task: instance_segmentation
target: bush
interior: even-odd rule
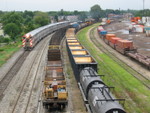
[[[1,36],[0,37],[0,43],[5,43],[10,44],[8,43],[12,40],[11,39],[7,37],[5,38]]]
[[[0,49],[0,52],[4,51],[4,49]]]
[[[4,37],[3,42],[9,44],[10,40],[10,38],[5,38]]]

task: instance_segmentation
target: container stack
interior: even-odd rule
[[[103,40],[108,44],[110,43],[108,42],[112,39],[110,38],[113,38],[117,36],[114,34],[106,34],[106,38]]]

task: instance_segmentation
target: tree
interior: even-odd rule
[[[34,23],[32,22],[34,21],[31,21],[27,23],[24,29],[25,32],[28,32],[33,30],[38,27],[40,26],[38,26],[36,27]]]
[[[39,26],[43,26],[49,23],[49,17],[47,13],[41,12],[36,12],[33,20],[34,20],[35,24],[38,24]]]
[[[64,10],[62,8],[60,12],[58,12],[58,15],[63,16],[64,14]]]
[[[15,41],[16,37],[20,32],[21,34],[21,31],[18,26],[14,23],[11,23],[7,24],[4,28],[4,33],[7,34]]]
[[[22,14],[18,12],[9,12],[11,13],[7,13],[3,16],[2,20],[3,26],[7,25],[9,23],[13,23],[20,27],[22,26],[23,20]]]
[[[79,15],[79,13],[76,9],[74,12],[74,15]]]
[[[102,10],[100,6],[99,5],[95,5],[91,7],[90,13],[92,17],[93,18],[97,21],[99,21],[99,19],[102,15]]]
[[[34,12],[25,10],[23,14],[23,18],[29,17],[32,18],[34,17]]]
[[[84,20],[88,17],[87,16],[86,12],[81,12],[79,15],[79,20],[84,21],[86,21]]]

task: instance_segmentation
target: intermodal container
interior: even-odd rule
[[[116,37],[116,35],[114,34],[106,34],[106,39],[110,41],[110,40],[112,37]]]
[[[120,48],[127,49],[125,48],[129,49],[133,49],[133,42],[132,41],[124,40],[117,40],[116,45],[120,47]]]
[[[111,20],[107,20],[107,24],[110,24],[111,22]]]
[[[111,43],[116,44],[116,43],[118,40],[122,40],[122,39],[118,37],[113,37],[115,38],[111,38],[110,41]]]
[[[97,32],[103,31],[105,29],[101,26],[98,26],[97,30],[99,31]]]
[[[107,33],[108,32],[104,30],[99,32],[101,36],[102,35],[106,35]]]
[[[113,38],[111,38],[109,44],[111,47],[115,49],[116,44],[118,40],[123,40],[121,38],[115,37]]]
[[[109,44],[110,39],[116,37],[116,35],[114,34],[106,34],[106,37],[104,41],[108,44]]]

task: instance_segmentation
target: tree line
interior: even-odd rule
[[[3,27],[4,33],[9,35],[11,38],[11,39],[15,41],[19,36],[19,38],[24,34],[32,30],[41,26],[47,25],[47,24],[51,23],[50,18],[50,16],[53,16],[56,21],[58,21],[58,17],[61,16],[65,16],[63,17],[70,15],[78,15],[79,19],[79,20],[83,21],[87,18],[89,17],[93,18],[97,21],[99,21],[99,18],[107,17],[107,15],[111,13],[116,14],[131,13],[135,15],[136,16],[141,16],[145,15],[146,16],[150,16],[150,10],[148,9],[143,11],[141,10],[124,10],[116,9],[118,10],[109,9],[103,10],[99,5],[95,5],[91,7],[90,11],[76,11],[78,10],[72,11],[65,11],[62,9],[59,11],[51,11],[47,12],[35,11],[27,11],[27,10],[23,12],[21,11],[16,11],[8,12],[0,11],[0,23],[2,23]]]

